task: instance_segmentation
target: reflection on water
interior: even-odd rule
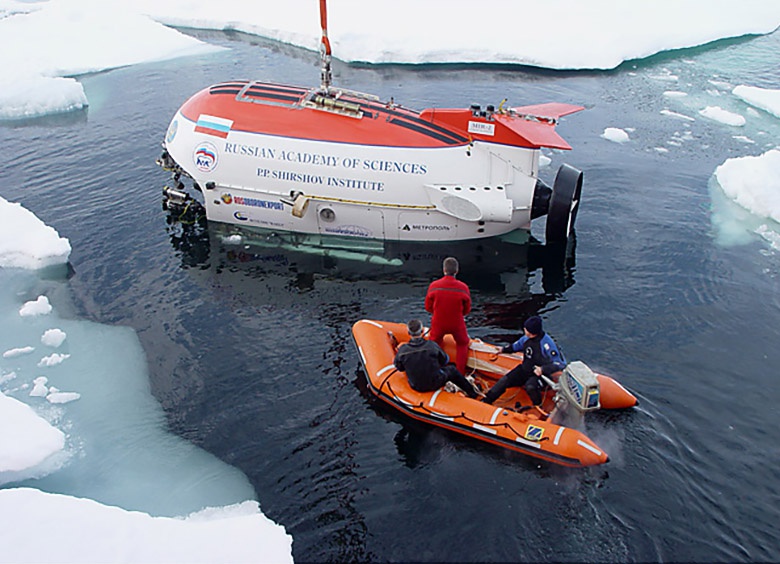
[[[286,294],[312,291],[321,281],[383,284],[382,291],[408,293],[408,286],[421,287],[440,275],[442,262],[447,256],[456,256],[460,264],[459,278],[480,293],[513,298],[510,302],[485,312],[497,325],[504,326],[503,317],[516,320],[535,313],[574,284],[575,242],[574,234],[567,246],[550,246],[541,244],[524,231],[509,237],[470,241],[422,243],[367,240],[239,228],[205,221],[181,222],[169,219],[168,232],[172,246],[178,253],[185,268],[211,272],[239,284],[259,277],[276,289],[271,297],[275,300]],[[542,294],[533,295],[529,286],[529,274],[539,270],[542,274]]]

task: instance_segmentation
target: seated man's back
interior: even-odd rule
[[[452,382],[472,398],[476,398],[479,394],[474,387],[453,365],[449,365],[449,357],[437,343],[422,338],[422,323],[416,319],[412,319],[407,325],[410,337],[410,342],[404,344],[398,349],[394,361],[396,369],[406,373],[410,387],[419,392],[427,392],[437,390],[448,381]]]

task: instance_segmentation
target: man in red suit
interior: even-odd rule
[[[456,279],[459,268],[457,259],[448,256],[443,262],[443,277],[431,283],[428,289],[425,300],[425,308],[432,316],[429,339],[442,346],[444,335],[451,334],[456,342],[456,368],[465,376],[469,345],[469,340],[464,317],[471,309],[471,303],[470,290],[466,284]]]

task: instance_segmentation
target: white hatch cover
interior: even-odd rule
[[[440,211],[464,221],[487,221],[507,223],[512,220],[513,202],[507,196],[503,186],[471,186],[435,184],[437,185],[425,185],[431,203]]]

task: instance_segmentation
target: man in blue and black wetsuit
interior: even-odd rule
[[[543,331],[541,318],[535,315],[524,322],[524,336],[501,350],[502,353],[523,352],[523,362],[502,377],[487,393],[483,401],[491,404],[504,393],[508,387],[517,386],[524,386],[533,404],[537,406],[542,402],[542,383],[539,377],[543,374],[547,376],[566,367],[566,362],[558,347],[551,337]]]
[[[449,363],[449,357],[438,344],[433,341],[424,339],[422,335],[422,324],[420,320],[414,319],[408,322],[407,327],[410,337],[410,341],[402,345],[398,350],[394,360],[395,369],[406,373],[409,384],[413,389],[419,392],[433,391],[440,388],[448,381],[452,382],[472,398],[476,398],[479,394],[475,388],[458,370],[455,366]]]

